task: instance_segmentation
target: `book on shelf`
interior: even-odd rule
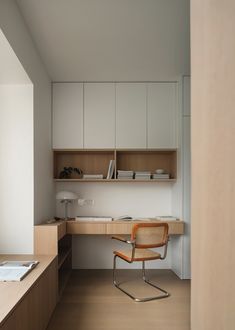
[[[103,179],[103,174],[84,174],[83,177],[83,179]]]
[[[9,261],[8,260],[0,262],[0,281],[20,281],[40,262],[31,260],[29,261]]]
[[[151,172],[149,171],[136,171],[135,174],[135,179],[138,180],[147,180],[151,179]]]
[[[134,171],[128,170],[118,170],[117,173],[117,178],[120,179],[126,180],[133,179],[134,175]]]
[[[170,174],[169,173],[165,173],[163,174],[153,174],[152,177],[154,179],[170,179]]]
[[[113,219],[112,217],[108,216],[76,216],[75,221],[87,222],[92,221],[96,222],[96,221],[100,222],[98,221],[112,221]]]
[[[110,160],[108,170],[106,179],[112,179],[114,173],[115,165],[115,160]]]

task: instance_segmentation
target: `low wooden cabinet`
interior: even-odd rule
[[[71,235],[67,235],[66,221],[60,221],[55,223],[50,224],[46,224],[36,225],[34,228],[34,253],[41,255],[53,255],[57,256],[57,264],[58,286],[58,294],[61,294],[66,284],[68,279],[71,272],[72,264],[72,240]]]
[[[57,265],[56,258],[52,256],[24,255],[0,255],[0,261],[7,260],[38,260],[39,264],[20,282],[0,282],[0,330],[45,330],[56,305],[57,301],[57,278],[56,274],[57,270]]]

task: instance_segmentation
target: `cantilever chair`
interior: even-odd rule
[[[168,223],[142,223],[133,225],[130,241],[124,238],[119,236],[113,236],[112,238],[128,244],[131,248],[127,250],[114,251],[113,268],[113,284],[119,289],[126,294],[136,302],[143,302],[167,297],[171,294],[157,286],[151,282],[146,278],[145,265],[145,261],[160,259],[162,260],[165,259],[167,253],[168,237]],[[143,298],[137,298],[121,287],[121,283],[118,283],[116,277],[116,261],[117,257],[129,263],[142,261],[142,277],[144,282],[161,291],[163,293],[156,296]],[[160,253],[148,249],[165,246],[162,256]]]

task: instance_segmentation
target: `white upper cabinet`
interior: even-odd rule
[[[84,86],[84,148],[115,148],[115,83],[85,83]]]
[[[177,143],[176,134],[176,109],[177,111],[176,102],[176,83],[148,83],[147,88],[147,107],[148,129],[148,143],[147,141],[148,148],[175,148]]]
[[[190,116],[191,112],[190,107],[191,109],[190,94],[190,77],[188,76],[184,76],[183,79],[183,116]]]
[[[53,149],[76,149],[83,148],[83,83],[54,83],[53,86]]]
[[[116,86],[116,148],[146,148],[147,144],[146,143],[146,83],[117,83]]]

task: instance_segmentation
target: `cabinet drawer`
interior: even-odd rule
[[[131,234],[133,223],[126,223],[122,224],[118,223],[117,224],[113,223],[111,224],[107,224],[106,227],[106,234]]]
[[[84,223],[72,222],[68,222],[67,225],[67,233],[70,234],[106,234],[106,225],[103,223],[97,223],[99,224],[93,223]]]

